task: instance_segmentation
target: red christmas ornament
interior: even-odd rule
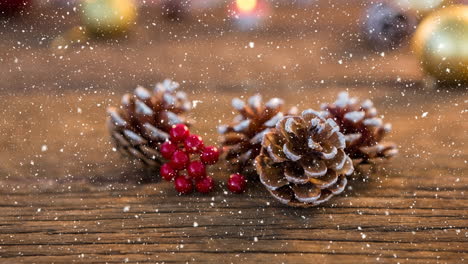
[[[196,182],[196,190],[201,193],[207,193],[211,192],[214,188],[214,181],[212,177],[208,176],[201,179]]]
[[[175,188],[179,193],[184,194],[188,194],[192,192],[193,190],[193,182],[192,180],[187,178],[187,176],[183,175],[176,177],[175,181],[174,182]]]
[[[246,179],[243,175],[239,174],[233,174],[231,175],[230,176],[227,185],[229,190],[234,193],[241,193],[245,191],[246,185]]]
[[[170,137],[172,142],[175,143],[181,142],[185,140],[189,135],[189,130],[187,126],[183,124],[177,124],[179,125],[175,125],[170,131]]]
[[[215,163],[218,161],[220,154],[219,150],[215,147],[214,146],[204,147],[203,151],[200,156],[201,161],[206,164],[210,164],[210,165]]]

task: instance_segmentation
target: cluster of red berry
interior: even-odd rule
[[[161,156],[170,161],[161,166],[160,170],[160,174],[165,180],[170,181],[174,179],[175,188],[179,193],[186,194],[191,193],[194,188],[194,181],[196,190],[201,193],[209,193],[214,187],[214,182],[213,178],[207,175],[206,166],[214,164],[218,161],[220,153],[216,147],[211,146],[205,147],[202,138],[196,134],[191,134],[187,126],[180,124],[173,127],[170,131],[170,141],[167,141],[161,145],[160,150]],[[192,160],[190,155],[199,155],[200,160]],[[180,174],[182,170],[186,170],[186,175]]]

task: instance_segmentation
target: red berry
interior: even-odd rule
[[[227,185],[229,190],[234,193],[241,193],[245,191],[246,185],[246,179],[243,175],[239,174],[231,174]]]
[[[171,160],[171,167],[177,170],[181,170],[185,168],[188,164],[189,160],[189,157],[184,151],[178,150],[173,153]]]
[[[185,140],[184,144],[186,151],[190,153],[194,153],[198,152],[202,149],[204,144],[202,139],[200,136],[196,135],[189,135]]]
[[[173,143],[169,141],[166,141],[161,145],[160,150],[161,155],[166,159],[171,159],[171,158],[173,154],[177,149],[177,146]]]
[[[193,184],[192,180],[187,178],[187,176],[182,175],[177,177],[176,176],[174,183],[176,191],[183,194],[187,194],[192,192],[193,188]]]
[[[219,158],[220,153],[218,149],[216,147],[212,146],[207,146],[209,147],[205,147],[200,157],[201,161],[206,164],[213,164],[217,162]]]
[[[187,126],[183,124],[178,124],[174,126],[173,126],[171,130],[170,131],[170,135],[171,141],[176,142],[181,142],[185,140],[189,135],[189,130]]]
[[[167,181],[171,181],[177,174],[176,170],[175,170],[171,167],[169,163],[166,163],[162,165],[160,169],[160,173],[161,177],[165,179]]]
[[[213,190],[214,186],[214,181],[212,177],[208,176],[201,179],[196,182],[196,190],[201,193],[208,193]]]
[[[206,176],[206,168],[204,164],[200,161],[192,161],[188,166],[187,168],[187,172],[190,177],[197,178],[201,178]]]

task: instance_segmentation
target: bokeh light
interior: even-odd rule
[[[257,0],[236,0],[236,4],[238,9],[240,12],[244,12],[246,13],[251,12],[256,8],[257,4]]]

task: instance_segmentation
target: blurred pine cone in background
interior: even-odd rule
[[[339,94],[335,103],[322,105],[322,116],[326,118],[332,118],[339,126],[341,131],[345,136],[347,145],[345,151],[353,160],[355,165],[362,163],[368,163],[376,158],[389,158],[395,156],[398,152],[396,144],[389,142],[381,142],[384,137],[391,131],[391,126],[388,122],[384,124],[382,119],[377,116],[377,111],[371,100],[367,99],[360,103],[356,97],[350,98],[348,92],[343,92]]]
[[[247,103],[237,97],[232,100],[232,105],[239,114],[234,119],[232,124],[220,126],[218,129],[222,137],[221,143],[223,147],[225,158],[234,172],[241,173],[252,176],[256,175],[256,171],[254,165],[254,159],[260,152],[263,135],[271,130],[284,115],[281,111],[284,104],[284,100],[277,98],[273,98],[264,104],[261,95],[257,94],[248,99]],[[293,108],[291,111],[295,111]]]
[[[319,113],[312,110],[306,110],[299,116],[286,116],[277,124],[276,129],[265,134],[262,145],[261,153],[256,159],[256,166],[261,182],[277,200],[284,204],[296,207],[309,207],[318,205],[328,200],[332,197],[342,192],[347,184],[346,175],[350,175],[354,171],[351,159],[346,155],[344,149],[346,145],[344,135],[340,133],[338,125],[331,119],[324,120]]]
[[[157,84],[152,92],[138,85],[133,94],[125,94],[122,98],[121,107],[109,107],[107,110],[108,114],[107,125],[116,148],[125,155],[139,160],[150,169],[158,170],[160,166],[164,161],[163,157],[159,154],[159,146],[169,138],[169,131],[173,125],[181,123],[187,123],[182,114],[191,109],[191,104],[184,92],[178,91],[179,84],[167,79],[163,82]]]

